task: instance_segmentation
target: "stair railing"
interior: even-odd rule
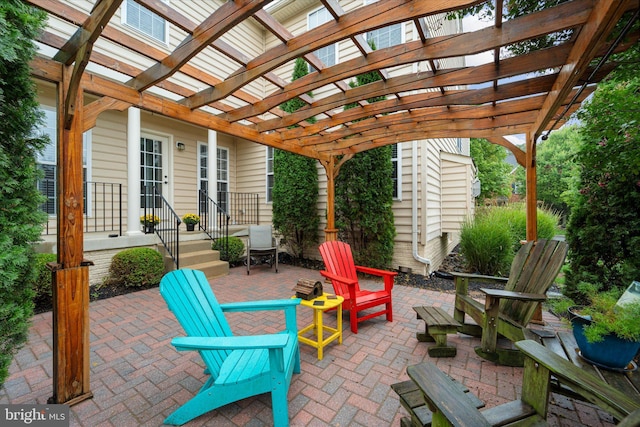
[[[223,208],[212,199],[208,195],[204,190],[199,190],[198,197],[198,207],[200,219],[199,228],[207,234],[213,242],[218,239],[222,239],[222,253],[228,253],[228,244],[230,216]]]
[[[143,207],[144,218],[156,218],[151,227],[151,222],[145,223],[145,234],[155,233],[159,238],[163,245],[167,253],[171,257],[176,269],[179,269],[179,227],[182,221],[159,191],[155,185],[150,189],[146,185]]]

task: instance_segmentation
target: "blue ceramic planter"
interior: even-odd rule
[[[618,370],[622,370],[626,369],[640,349],[640,342],[630,341],[619,338],[612,334],[604,337],[604,341],[593,343],[589,343],[584,334],[583,328],[591,323],[590,319],[576,314],[570,307],[569,312],[573,333],[581,353],[582,357],[603,367]]]

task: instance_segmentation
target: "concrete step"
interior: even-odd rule
[[[219,251],[211,250],[211,241],[207,239],[203,240],[180,241],[180,253],[179,255],[181,268],[189,268],[203,271],[206,277],[210,279],[216,277],[227,275],[229,271],[229,264],[225,261],[221,261]]]
[[[229,275],[229,263],[225,261],[217,260],[219,261],[210,261],[205,263],[197,264],[189,266],[181,266],[181,268],[189,268],[203,271],[206,277],[209,279]]]
[[[197,251],[183,251],[182,246],[180,249],[180,263],[182,267],[185,267],[197,264],[205,263],[211,261],[220,261],[220,255],[219,251],[208,249]]]

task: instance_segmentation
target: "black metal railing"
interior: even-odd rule
[[[111,232],[121,237],[123,231],[122,213],[123,209],[122,184],[103,182],[85,181],[83,185],[83,229],[85,233],[100,232]],[[57,223],[55,219],[57,212],[57,194],[56,181],[52,179],[41,179],[38,183],[38,188],[47,199],[41,207],[50,217],[45,226],[44,233],[47,235],[57,233]]]
[[[259,195],[255,193],[246,193],[224,192],[220,191],[217,193],[218,197],[218,204],[230,217],[230,222],[232,225],[259,224]]]
[[[146,221],[140,220],[143,225],[145,234],[155,233],[161,241],[167,253],[172,259],[175,265],[176,269],[179,269],[179,227],[182,221],[156,187],[147,186],[145,189],[145,194],[142,205],[143,217]]]
[[[230,216],[225,209],[209,197],[205,191],[199,189],[198,198],[198,213],[200,217],[199,228],[207,234],[211,238],[212,242],[222,238],[222,251],[228,254],[228,243]]]

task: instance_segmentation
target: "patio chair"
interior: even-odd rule
[[[476,349],[476,353],[486,359],[505,365],[522,366],[523,360],[522,355],[516,350],[497,347],[498,335],[514,342],[532,337],[527,328],[540,302],[546,300],[546,293],[561,269],[568,251],[568,244],[563,241],[539,239],[537,242],[529,241],[520,248],[512,263],[509,277],[507,278],[460,273],[454,272],[456,291],[454,317],[463,326],[458,330],[463,333],[481,337],[481,346]],[[505,283],[504,290],[482,288],[481,291],[486,294],[484,304],[472,298],[468,293],[469,281]],[[475,324],[464,323],[466,313],[477,323]]]
[[[397,273],[373,268],[355,265],[350,247],[347,243],[336,241],[329,241],[320,245],[320,251],[326,270],[320,271],[321,275],[330,280],[336,294],[344,297],[343,310],[349,310],[351,330],[356,334],[358,330],[358,323],[384,314],[389,322],[393,320],[392,305],[392,290]],[[375,291],[360,289],[357,272],[364,273],[380,277],[384,279],[384,289]],[[381,310],[358,317],[358,312],[378,306],[385,306]]]
[[[247,273],[249,276],[252,263],[258,264],[261,259],[266,259],[266,264],[267,262],[271,268],[275,263],[275,272],[278,273],[278,249],[279,241],[272,235],[272,227],[269,225],[260,226],[261,225],[249,226],[248,233],[246,267],[247,265]]]
[[[288,394],[292,373],[300,373],[300,362],[296,318],[296,306],[300,303],[300,299],[270,300],[219,304],[203,272],[197,270],[181,269],[166,274],[160,282],[160,293],[186,333],[186,337],[173,338],[172,343],[178,350],[198,350],[206,367],[205,373],[211,375],[196,395],[166,418],[165,424],[181,425],[201,415],[230,403],[252,396],[270,392],[275,426],[288,426]],[[223,312],[280,310],[284,312],[285,328],[282,333],[247,336],[234,336]]]

